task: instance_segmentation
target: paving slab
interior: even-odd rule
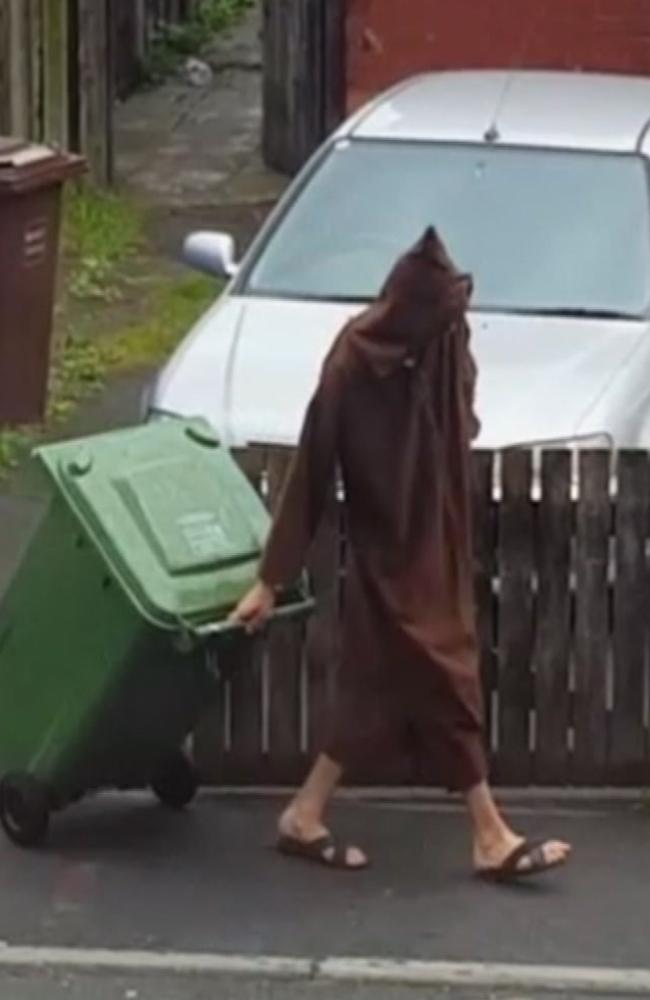
[[[211,82],[205,87],[191,86],[181,71],[157,87],[142,90],[131,96],[117,109],[115,123],[116,166],[118,181],[141,200],[154,206],[186,208],[191,205],[210,206],[274,201],[285,185],[287,180],[264,166],[260,150],[262,122],[261,11],[258,6],[232,31],[218,37],[204,57],[214,70]]]

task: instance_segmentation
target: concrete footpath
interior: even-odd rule
[[[216,37],[204,57],[213,69],[212,79],[206,87],[192,87],[181,72],[158,87],[138,92],[116,110],[116,165],[119,184],[142,205],[149,207],[153,240],[162,251],[176,257],[185,236],[192,229],[228,230],[235,238],[239,252],[243,252],[288,181],[263,165],[260,144],[262,121],[262,98],[261,7],[255,7],[237,27]]]
[[[531,835],[566,837],[575,844],[575,860],[567,870],[548,880],[508,889],[483,884],[469,876],[467,830],[460,810],[415,803],[340,802],[332,819],[337,830],[371,850],[375,865],[363,874],[333,872],[285,860],[270,849],[278,800],[205,795],[184,815],[169,815],[146,796],[101,796],[56,817],[48,847],[37,853],[21,852],[2,842],[0,851],[0,981],[19,972],[27,990],[35,972],[81,977],[90,973],[109,983],[142,977],[153,987],[176,977],[185,984],[178,997],[196,997],[203,982],[228,985],[232,971],[244,975],[250,996],[256,996],[252,983],[272,984],[287,979],[310,989],[296,995],[328,997],[327,989],[337,985],[341,997],[363,980],[376,996],[401,998],[398,987],[410,985],[434,996],[452,987],[488,996],[515,990],[517,995],[649,995],[648,929],[650,925],[650,815],[641,806],[620,802],[597,806],[511,807],[515,825]]]

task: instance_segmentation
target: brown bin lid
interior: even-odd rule
[[[48,145],[28,143],[17,138],[0,136],[0,198],[15,194],[22,194],[81,175],[85,171],[86,165],[83,157],[63,152]]]

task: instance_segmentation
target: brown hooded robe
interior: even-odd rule
[[[472,410],[476,371],[470,352],[465,314],[472,282],[455,269],[434,229],[429,229],[419,243],[397,263],[376,303],[342,331],[324,365],[319,386],[311,402],[260,571],[263,582],[278,588],[297,579],[339,466],[344,480],[349,538],[343,632],[343,651],[337,715],[326,753],[345,769],[403,744],[434,756],[448,788],[464,792],[485,779],[486,769],[482,738],[482,706],[474,609],[470,513],[470,442],[478,426]]]

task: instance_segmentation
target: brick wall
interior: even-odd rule
[[[348,0],[348,102],[353,108],[372,94],[413,73],[434,69],[524,67],[606,71],[650,74],[650,0]]]

